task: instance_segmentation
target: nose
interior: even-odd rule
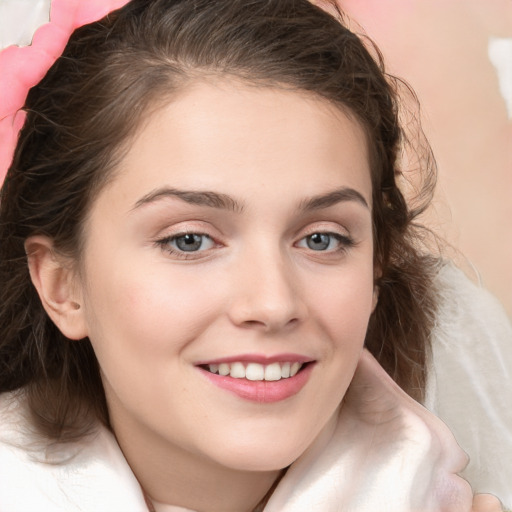
[[[241,257],[241,262],[233,273],[232,299],[230,303],[229,314],[231,321],[237,326],[261,330],[267,332],[272,332],[291,327],[303,321],[307,313],[307,308],[300,290],[300,284],[292,262],[277,249],[252,252],[251,257]]]

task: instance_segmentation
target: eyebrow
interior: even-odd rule
[[[195,191],[175,189],[175,188],[164,187],[155,190],[149,193],[137,201],[133,209],[152,203],[164,198],[169,198],[176,197],[190,204],[228,210],[240,213],[244,208],[243,204],[234,199],[228,195],[211,191]]]
[[[244,204],[226,194],[209,191],[199,191],[183,190],[167,187],[162,187],[147,194],[136,202],[133,210],[145,205],[158,201],[165,198],[178,198],[190,204],[228,210],[239,213],[243,212],[244,208]],[[327,208],[342,202],[354,201],[369,209],[369,205],[361,193],[352,188],[346,187],[342,187],[333,191],[305,199],[299,204],[299,209],[306,212]]]
[[[368,203],[362,194],[353,188],[345,187],[340,188],[328,193],[319,195],[303,200],[300,205],[300,209],[304,211],[310,211],[322,209],[330,207],[342,202],[354,201],[369,209]]]

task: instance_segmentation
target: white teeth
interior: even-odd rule
[[[287,362],[288,363],[284,363],[281,368],[281,376],[282,378],[286,378],[290,377],[290,372],[291,364]]]
[[[221,363],[218,369],[219,375],[226,376],[230,374],[230,365],[226,363]]]
[[[263,365],[255,363],[249,363],[245,370],[245,375],[248,380],[255,381],[259,381],[264,380],[265,372]]]
[[[277,381],[281,379],[281,367],[279,363],[273,363],[265,367],[264,373],[264,377],[266,381]]]
[[[231,364],[231,368],[230,375],[233,378],[244,378],[246,377],[246,373],[245,368],[243,364],[238,362],[236,363]]]
[[[291,377],[295,376],[301,367],[303,365],[299,364],[301,363],[295,362],[291,365],[290,373],[290,377]]]
[[[258,363],[249,363],[245,365],[241,362],[235,362],[233,363],[209,364],[208,368],[211,373],[217,373],[222,376],[229,376],[233,378],[242,379],[244,378],[251,381],[277,381],[295,376],[304,364],[298,362],[272,363],[266,366]]]

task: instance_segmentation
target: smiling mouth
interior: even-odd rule
[[[225,376],[237,379],[245,379],[251,381],[277,381],[292,378],[309,364],[308,363],[292,362],[274,362],[266,365],[255,363],[232,362],[234,363],[226,363],[201,365],[202,368],[210,373],[222,376]]]

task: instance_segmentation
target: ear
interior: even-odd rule
[[[379,296],[379,291],[380,291],[378,283],[380,279],[382,276],[382,271],[380,265],[376,265],[374,268],[374,285],[372,301],[372,313],[374,312],[376,307],[377,307]]]
[[[69,259],[57,254],[50,238],[43,236],[32,236],[25,241],[25,250],[27,254],[30,275],[45,310],[49,316],[65,337],[75,340],[79,340],[87,336],[87,331],[81,289],[78,283],[72,263]]]
[[[374,287],[372,301],[372,313],[374,312],[378,302],[379,293],[379,289],[378,285],[375,284]]]

